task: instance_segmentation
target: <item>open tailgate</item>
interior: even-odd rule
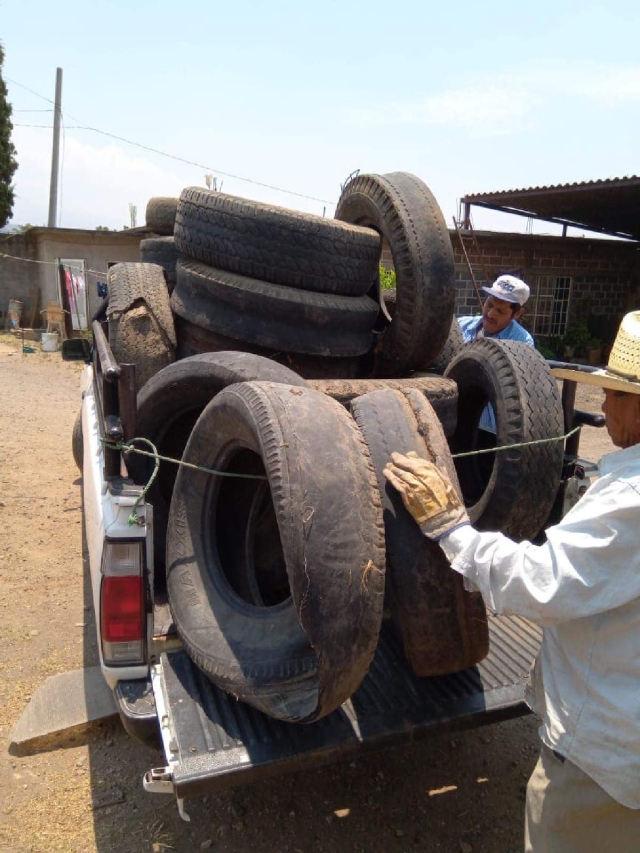
[[[512,617],[490,617],[490,654],[479,666],[445,677],[418,679],[412,673],[388,624],[384,626],[371,670],[352,699],[322,721],[307,725],[278,722],[218,689],[195,666],[184,651],[166,652],[152,669],[153,688],[167,766],[147,772],[144,782],[146,790],[176,794],[180,807],[182,798],[241,784],[271,775],[326,763],[361,748],[378,748],[448,728],[468,728],[525,714],[524,682],[541,643],[541,631],[522,618]]]

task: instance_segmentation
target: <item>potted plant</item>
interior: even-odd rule
[[[564,338],[564,346],[565,358],[579,357],[586,358],[591,336],[585,323],[570,329],[566,334]]]
[[[597,338],[592,338],[588,344],[587,355],[588,363],[591,365],[597,365],[601,363],[602,359],[602,341]]]

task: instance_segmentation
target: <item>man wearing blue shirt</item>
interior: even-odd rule
[[[489,295],[484,303],[481,316],[467,316],[457,318],[465,344],[482,337],[519,341],[534,345],[533,337],[516,321],[524,314],[524,306],[529,298],[530,290],[525,282],[511,275],[503,275],[498,277],[491,287],[481,288]]]
[[[500,275],[490,287],[481,288],[489,295],[484,303],[481,316],[466,316],[457,318],[465,344],[484,337],[502,340],[515,340],[534,346],[534,340],[530,333],[516,321],[524,314],[524,306],[530,295],[529,286],[523,281],[511,275]],[[482,413],[479,424],[480,429],[492,434],[496,434],[496,423],[493,409],[489,404]]]

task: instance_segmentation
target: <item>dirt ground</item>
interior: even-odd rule
[[[162,763],[162,757],[128,737],[117,721],[101,724],[57,750],[24,757],[8,754],[9,734],[37,686],[49,675],[97,663],[94,617],[83,559],[81,483],[71,455],[70,435],[79,404],[79,366],[62,362],[59,353],[22,353],[17,340],[0,333],[0,850],[4,852],[124,853],[210,850],[219,853],[307,853],[320,851],[441,851],[445,853],[516,853],[522,849],[524,789],[537,755],[536,720],[531,716],[477,730],[437,736],[405,747],[189,801],[190,824],[181,821],[171,797],[146,794],[141,783],[144,772]],[[604,430],[584,429],[581,455],[594,460],[612,448]],[[599,412],[602,392],[587,389],[579,394],[578,407]]]

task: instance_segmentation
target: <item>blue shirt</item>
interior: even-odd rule
[[[528,344],[534,347],[534,340],[530,333],[519,324],[516,320],[512,320],[505,328],[494,334],[483,333],[481,337],[493,338],[501,340],[513,340],[523,342]],[[476,340],[478,334],[482,329],[482,315],[478,316],[466,316],[457,318],[463,337],[465,343],[469,343]]]
[[[461,330],[464,342],[469,343],[476,340],[479,332],[482,332],[481,337],[491,338],[501,340],[511,340],[523,342],[534,346],[534,340],[530,333],[519,324],[516,320],[512,320],[505,328],[494,334],[487,334],[482,331],[482,315],[478,316],[472,316],[458,317],[457,320]],[[488,405],[482,413],[478,427],[489,432],[496,433],[495,415],[492,406]]]

